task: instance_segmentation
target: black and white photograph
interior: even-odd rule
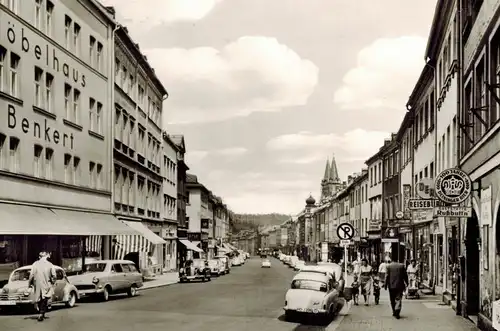
[[[500,331],[500,0],[0,0],[0,331],[156,331],[421,331]]]

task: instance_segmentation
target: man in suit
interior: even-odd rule
[[[43,321],[48,307],[48,301],[52,298],[56,276],[54,266],[48,259],[50,254],[46,252],[41,252],[39,255],[39,260],[33,263],[29,281],[30,286],[33,286],[34,290],[35,299],[38,304],[39,314],[38,321]]]
[[[399,319],[402,306],[402,297],[405,290],[408,284],[408,277],[406,269],[403,263],[396,262],[391,262],[387,267],[385,283],[384,288],[389,290],[389,293],[393,315],[395,318]]]

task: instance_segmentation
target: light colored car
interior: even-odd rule
[[[211,271],[211,274],[214,276],[220,276],[225,274],[225,267],[223,264],[222,260],[218,259],[212,259],[208,260],[208,265]]]
[[[262,261],[261,266],[263,268],[271,268],[271,263],[269,259],[266,259]]]
[[[235,256],[232,260],[232,266],[241,266],[243,263],[242,259],[238,256]]]
[[[299,259],[297,256],[291,256],[289,260],[289,264],[288,262],[289,267],[294,268],[296,263],[300,260]]]
[[[339,297],[339,293],[336,288],[332,275],[327,272],[317,272],[300,272],[292,279],[291,287],[287,292],[285,296],[285,316],[287,320],[291,320],[301,315],[311,315],[324,321],[332,319],[343,307],[343,300]]]
[[[294,266],[294,270],[296,271],[299,271],[303,269],[306,266],[304,261],[300,260],[296,261],[296,262]]]
[[[31,308],[38,309],[35,299],[34,291],[29,285],[29,279],[32,266],[24,266],[13,271],[10,275],[8,282],[0,291],[0,308],[19,306],[29,307]],[[69,308],[74,307],[76,302],[79,298],[78,289],[72,284],[71,284],[63,269],[58,266],[54,266],[56,277],[53,296],[49,301],[49,305],[56,304],[64,304]]]
[[[86,263],[83,272],[77,275],[68,277],[71,283],[73,283],[78,290],[79,296],[98,296],[104,301],[108,301],[111,294],[127,293],[129,297],[134,297],[137,293],[137,289],[143,286],[143,276],[132,261],[124,260],[97,260]]]
[[[226,256],[217,256],[214,258],[220,260],[223,266],[224,274],[229,274],[230,272],[230,268],[231,266],[229,258]]]

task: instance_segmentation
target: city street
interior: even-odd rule
[[[272,258],[272,269],[260,269],[260,258],[255,257],[248,260],[244,266],[232,268],[231,274],[213,280],[209,283],[176,284],[166,287],[142,291],[136,298],[117,297],[106,303],[81,303],[73,309],[56,309],[49,314],[49,319],[41,323],[29,315],[0,316],[1,331],[20,330],[65,330],[69,328],[73,331],[137,330],[148,331],[168,329],[178,331],[221,331],[250,330],[267,331],[336,330],[340,331],[357,330],[434,330],[447,331],[476,330],[472,323],[458,317],[447,307],[439,306],[437,297],[424,297],[417,301],[405,301],[402,319],[398,321],[391,317],[387,299],[383,297],[381,306],[375,307],[358,306],[346,311],[327,326],[315,326],[284,322],[282,309],[285,292],[295,272]]]

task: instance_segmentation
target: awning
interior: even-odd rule
[[[126,234],[136,234],[135,230],[129,227],[113,216],[109,214],[104,214],[53,209],[22,205],[4,203],[0,205],[0,233],[7,235],[75,235],[80,236],[103,235]]]
[[[197,252],[201,253],[204,252],[201,248],[198,247],[194,244],[188,240],[183,239],[179,239],[179,241],[188,249]]]
[[[166,244],[167,242],[163,239],[157,235],[146,226],[143,223],[134,221],[123,221],[124,223],[141,234],[141,235],[151,243],[155,245],[162,244]]]
[[[226,254],[231,252],[231,251],[223,247],[217,246],[216,247],[218,252],[221,253]]]
[[[227,249],[231,251],[236,251],[237,249],[233,246],[229,244],[225,243],[223,243],[223,246]]]

